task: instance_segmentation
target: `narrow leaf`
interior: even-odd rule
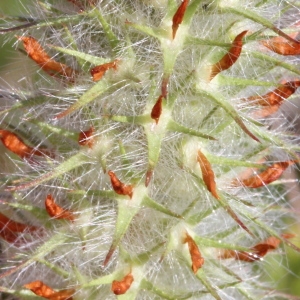
[[[286,245],[290,247],[299,253],[300,253],[300,248],[288,240],[288,239],[292,237],[291,235],[287,235],[283,234],[279,235],[276,231],[263,222],[257,218],[252,218],[252,221],[255,223],[261,228],[267,232],[271,235],[274,236],[279,239]],[[248,217],[251,218],[250,214]]]
[[[86,288],[94,286],[98,286],[106,284],[111,284],[112,281],[116,278],[120,276],[121,276],[121,274],[120,270],[117,270],[107,275],[103,276],[99,278],[97,278],[87,283],[84,283],[82,286],[82,288]]]
[[[266,62],[266,61],[271,63],[275,66],[277,67],[281,67],[294,73],[298,75],[300,75],[300,71],[298,67],[291,63],[289,63],[280,59],[278,59],[269,55],[258,52],[252,51],[251,54],[254,57]]]
[[[61,245],[66,242],[67,238],[65,234],[64,234],[60,232],[56,234],[55,234],[32,254],[29,259],[15,267],[8,270],[0,274],[0,279],[15,273],[16,272],[25,268],[31,264],[32,263],[39,260],[39,259],[43,258],[49,253],[55,249],[59,245]]]
[[[123,201],[118,201],[118,214],[112,243],[104,261],[103,265],[106,266],[111,258],[114,252],[118,246],[122,238],[126,232],[133,218],[139,210],[140,208],[137,206],[130,206],[127,201],[121,200]]]
[[[51,171],[34,180],[16,187],[8,188],[5,190],[8,191],[23,190],[31,187],[36,186],[44,182],[57,177],[70,171],[86,163],[87,163],[87,158],[85,154],[80,152],[79,152],[62,163]]]
[[[59,119],[66,116],[75,111],[86,105],[105,92],[109,87],[108,83],[106,81],[102,80],[103,81],[100,81],[94,85],[87,91],[72,105],[66,110],[57,115],[56,115],[55,119]]]
[[[239,114],[238,113],[231,104],[224,99],[223,98],[220,94],[214,95],[211,93],[207,91],[199,91],[200,93],[205,95],[212,99],[213,101],[221,106],[235,121],[247,135],[248,135],[253,139],[256,141],[260,142],[258,138],[253,134],[251,133],[242,120]]]
[[[95,65],[99,65],[101,64],[108,63],[109,61],[109,59],[95,56],[82,52],[75,50],[51,45],[48,46],[62,53],[64,53],[73,56],[77,58],[85,61]]]
[[[113,49],[114,49],[119,45],[119,41],[117,37],[114,33],[111,28],[111,26],[105,19],[101,13],[99,9],[95,9],[91,11],[91,15],[97,17],[102,26],[103,29],[107,37],[112,48]]]
[[[169,209],[162,205],[154,201],[154,200],[147,196],[145,196],[142,201],[142,205],[155,210],[162,213],[170,216],[173,217],[181,219],[183,218],[182,216],[169,210]]]
[[[43,27],[48,27],[52,25],[64,24],[70,22],[74,21],[75,22],[80,22],[85,16],[85,14],[79,14],[77,15],[70,15],[66,17],[65,16],[52,18],[47,18],[47,20],[43,19],[40,20],[42,21],[32,21],[28,23],[18,26],[4,29],[0,29],[0,34],[7,32],[11,32],[27,28],[37,28],[39,29]]]
[[[185,127],[186,126],[181,125],[178,123],[171,119],[168,124],[167,129],[174,132],[179,132],[193,136],[195,136],[210,140],[216,140],[215,138],[211,136],[193,129]]]
[[[252,236],[254,236],[253,235],[249,229],[247,227],[239,218],[229,205],[224,201],[223,197],[218,197],[220,198],[215,198],[219,201],[218,202],[239,226]],[[198,180],[202,185],[204,181],[196,175],[192,173],[191,173],[196,180]]]
[[[163,32],[159,32],[159,30],[146,26],[135,23],[134,23],[127,21],[126,20],[126,25],[134,28],[139,31],[144,33],[145,34],[159,39],[163,36],[165,36],[165,33]]]
[[[226,211],[239,226],[252,236],[253,236],[253,234],[248,228],[240,219],[232,209],[230,206],[225,204],[225,206],[223,206]]]
[[[293,43],[295,42],[297,43],[299,42],[295,40],[281,30],[274,26],[272,22],[271,22],[267,19],[257,14],[253,11],[244,8],[240,8],[236,6],[229,6],[224,8],[224,10],[231,12],[240,16],[243,16],[268,28],[282,37]]]
[[[197,277],[206,288],[211,295],[213,297],[217,300],[222,300],[220,296],[218,294],[216,288],[212,285],[211,284],[207,279],[205,275],[205,273],[203,269],[197,273]]]

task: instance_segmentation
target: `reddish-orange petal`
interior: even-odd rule
[[[261,257],[253,253],[249,252],[239,251],[228,249],[224,249],[220,255],[219,256],[220,259],[226,259],[233,258],[236,260],[248,262],[253,262],[257,260],[261,259]]]
[[[31,232],[39,229],[38,228],[38,227],[23,224],[12,220],[7,217],[1,213],[0,214],[0,236],[5,240],[10,243],[14,243],[18,240],[19,236],[19,233],[25,232],[27,230]]]
[[[19,234],[15,232],[13,232],[9,230],[4,229],[0,229],[0,236],[5,240],[10,243],[12,243],[12,244],[16,242],[19,237]]]
[[[186,10],[189,2],[189,0],[183,0],[179,7],[178,8],[172,19],[172,35],[173,39],[175,38],[177,30],[178,30],[180,24],[181,24]]]
[[[132,283],[134,280],[133,275],[130,273],[129,273],[120,281],[113,280],[111,289],[112,290],[114,294],[118,295],[125,294],[130,287]]]
[[[282,238],[287,239],[293,238],[297,235],[290,233],[283,233],[281,234]]]
[[[280,246],[281,240],[273,236],[272,236],[268,238],[261,243],[254,246],[252,249],[258,249],[262,246],[260,245],[268,245],[266,246],[270,248],[268,249],[274,249],[278,248],[279,244]]]
[[[205,156],[200,150],[198,150],[197,161],[199,162],[202,174],[203,180],[207,188],[216,199],[220,199],[219,194],[218,196],[215,180],[215,176],[210,163]]]
[[[37,280],[27,284],[23,286],[30,290],[37,295],[42,297],[46,299],[55,300],[72,300],[72,296],[75,292],[75,290],[71,289],[59,291],[57,292],[55,291],[50,287],[45,284],[41,281]]]
[[[47,299],[52,300],[72,300],[73,298],[72,296],[74,295],[75,291],[74,289],[70,289],[66,290],[63,290],[56,292],[47,298]]]
[[[84,7],[83,6],[80,2],[81,1],[75,0],[66,0],[72,3],[80,9],[80,12],[83,12],[84,11]]]
[[[48,297],[49,297],[55,293],[55,292],[53,289],[46,285],[41,281],[38,280],[24,285],[24,287],[30,290],[37,295],[48,299]]]
[[[161,92],[162,98],[163,96],[166,100],[168,93],[169,77],[169,76],[165,77],[164,77],[162,81],[161,88]]]
[[[252,96],[246,99],[248,101],[255,101],[255,104],[262,106],[269,106],[280,105],[282,102],[284,100],[291,96],[293,94],[294,94],[297,89],[300,85],[300,80],[295,80],[297,81],[290,81],[283,84],[279,87],[277,88],[273,91],[266,94],[262,96]]]
[[[30,58],[36,62],[42,69],[50,75],[60,74],[60,75],[64,76],[70,80],[73,81],[76,73],[73,69],[63,64],[56,61],[50,57],[38,42],[37,40],[32,37],[27,37],[23,36],[25,37],[17,37],[20,38],[18,39],[23,41],[24,48]]]
[[[46,210],[51,217],[57,219],[65,219],[70,221],[74,221],[75,218],[72,212],[64,209],[58,205],[57,204],[52,196],[52,195],[48,194],[46,198],[45,203]]]
[[[276,112],[280,107],[284,100],[291,96],[293,94],[294,94],[297,89],[300,85],[300,80],[295,80],[297,81],[290,81],[283,84],[279,87],[277,88],[273,91],[266,94],[262,96],[252,96],[248,98],[244,99],[247,101],[254,101],[255,104],[265,107],[255,112],[255,116],[260,117],[265,117]]]
[[[4,146],[9,150],[17,155],[21,158],[30,158],[31,155],[43,156],[44,155],[52,157],[53,153],[50,151],[46,149],[42,148],[38,148],[36,149],[26,145],[20,137],[19,137],[15,134],[7,130],[0,130],[0,138]]]
[[[93,126],[92,126],[86,131],[81,131],[79,134],[78,141],[79,145],[83,145],[81,146],[87,145],[90,149],[94,144],[94,140],[93,136],[95,131]]]
[[[100,65],[97,66],[91,69],[91,71],[90,71],[93,78],[93,81],[99,81],[109,69],[112,69],[117,70],[117,63],[120,61],[117,59],[111,62]]]
[[[226,70],[232,66],[237,60],[239,57],[242,50],[243,42],[242,43],[243,38],[247,33],[249,31],[244,31],[237,35],[233,42],[231,47],[228,52],[228,53],[223,56],[220,61],[213,65],[211,68],[210,80],[212,80],[215,76],[221,72],[221,71]]]
[[[38,229],[37,227],[33,226],[26,225],[12,220],[8,218],[4,215],[1,212],[0,214],[0,230],[10,231],[15,232],[23,232],[27,230],[32,231],[34,231]]]
[[[268,48],[270,50],[276,53],[284,56],[295,55],[300,55],[300,42],[299,42],[295,40],[294,42],[286,39],[280,36],[272,38],[270,40],[262,41],[261,44]],[[295,38],[299,34],[297,33],[289,35],[291,38]]]
[[[185,235],[186,235],[183,243],[187,243],[188,245],[189,250],[192,262],[192,269],[195,274],[196,274],[199,269],[200,268],[201,268],[204,263],[204,259],[201,254],[197,245],[190,235],[186,232]]]
[[[287,168],[291,165],[295,163],[294,161],[287,161],[285,162],[281,162],[275,163],[269,167],[264,171],[251,177],[240,180],[241,181],[235,180],[232,183],[233,187],[234,186],[242,185],[251,188],[258,188],[271,183],[278,179]]]
[[[114,190],[117,194],[123,195],[127,195],[131,198],[132,198],[133,192],[133,186],[131,185],[126,185],[119,180],[113,171],[108,171],[108,175],[110,176],[112,186]]]
[[[162,103],[163,97],[164,96],[160,95],[152,109],[151,114],[151,118],[155,120],[156,124],[158,123],[160,116],[162,112]]]
[[[281,242],[281,240],[273,236],[271,236],[264,241],[254,246],[248,251],[240,251],[228,249],[224,249],[219,257],[219,258],[224,259],[233,258],[237,260],[249,262],[253,262],[259,260],[265,256],[270,250],[274,250],[277,249]]]
[[[28,146],[23,142],[21,138],[20,138],[15,134],[9,131],[5,130],[0,130],[0,137],[2,141],[2,142],[6,148],[16,154],[22,158],[24,158],[28,157],[32,154],[33,150],[34,149]]]

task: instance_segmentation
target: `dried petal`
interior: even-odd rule
[[[287,239],[294,238],[295,236],[295,234],[289,233],[282,233],[281,236],[282,238]]]
[[[288,161],[284,162],[281,162],[275,163],[269,167],[264,171],[260,173],[245,179],[241,180],[234,180],[231,185],[235,186],[242,185],[251,188],[258,188],[273,182],[278,179],[287,168],[291,165],[295,163],[294,161]]]
[[[197,161],[199,162],[202,174],[203,180],[207,188],[216,199],[220,199],[219,195],[217,193],[216,185],[215,180],[215,176],[210,163],[205,156],[200,150],[198,150]]]
[[[273,91],[266,94],[262,96],[253,96],[246,99],[248,101],[255,101],[255,104],[262,106],[269,106],[280,105],[282,102],[284,100],[291,96],[297,89],[300,85],[300,80],[296,80],[298,81],[292,81],[284,83],[284,84],[277,88]]]
[[[25,288],[29,289],[34,293],[37,295],[47,299],[54,300],[72,300],[72,296],[75,292],[75,290],[71,289],[59,291],[57,292],[55,291],[50,287],[45,284],[41,281],[38,280],[24,285]]]
[[[125,294],[130,287],[132,283],[134,280],[133,275],[130,273],[129,273],[120,281],[113,280],[111,289],[112,290],[114,294],[118,295]]]
[[[281,240],[273,236],[272,236],[267,239],[261,243],[258,244],[251,248],[249,252],[247,251],[240,251],[227,249],[222,251],[222,253],[219,257],[219,258],[224,259],[233,258],[237,260],[249,262],[254,262],[254,261],[262,259],[268,252],[268,251],[277,249],[281,242]]]
[[[19,234],[15,232],[13,232],[3,229],[2,230],[1,228],[0,233],[1,238],[2,238],[8,242],[12,244],[16,245],[16,243],[19,237]]]
[[[148,169],[146,173],[145,185],[147,188],[152,178],[153,174],[153,169]]]
[[[295,93],[295,92],[300,85],[300,80],[295,80],[297,81],[290,81],[283,84],[279,87],[277,88],[273,91],[266,94],[262,96],[253,96],[246,99],[244,100],[249,101],[255,101],[255,104],[266,107],[256,112],[256,116],[265,117],[277,111],[285,99],[286,99]]]
[[[221,72],[221,71],[226,70],[232,66],[237,60],[239,57],[242,50],[243,43],[242,40],[248,31],[244,31],[237,35],[232,44],[231,48],[229,49],[228,53],[223,56],[220,61],[213,65],[211,69],[210,80],[212,80],[215,76]]]
[[[71,211],[63,209],[63,208],[56,204],[53,197],[49,194],[46,198],[45,203],[46,210],[50,216],[56,219],[64,219],[72,221],[75,219],[73,214]]]
[[[92,126],[86,131],[81,131],[79,134],[78,143],[83,146],[86,145],[91,149],[94,144],[94,137],[93,139],[94,131],[94,127]]]
[[[160,115],[161,115],[162,111],[162,101],[164,97],[161,94],[158,99],[152,109],[151,114],[151,118],[155,120],[156,124],[158,123]]]
[[[189,250],[192,262],[192,269],[195,274],[196,274],[199,268],[201,268],[204,263],[204,259],[201,254],[197,245],[190,235],[186,232],[186,236],[183,243],[187,243],[188,245]]]
[[[248,262],[253,262],[257,260],[261,260],[259,259],[263,258],[255,253],[249,252],[239,251],[228,249],[224,250],[223,250],[221,255],[218,257],[221,259],[226,259],[233,258],[236,260]]]
[[[165,77],[164,77],[162,81],[161,88],[161,92],[162,98],[163,96],[166,100],[168,93],[169,77],[169,76]]]
[[[56,74],[59,74],[66,77],[68,79],[72,81],[73,81],[75,73],[76,73],[73,69],[63,64],[56,61],[50,57],[38,42],[37,40],[32,37],[17,37],[20,38],[18,39],[23,41],[23,43],[25,50],[31,59],[35,61],[42,69],[50,75],[52,76]]]
[[[278,36],[266,41],[263,41],[260,43],[272,51],[278,54],[286,56],[291,55],[300,55],[300,42],[295,40],[296,41],[291,41],[284,38],[280,36]],[[298,35],[298,31],[297,33],[289,35],[290,37],[294,39]]]
[[[67,290],[63,290],[56,292],[47,298],[47,299],[52,300],[71,300],[74,298],[72,297],[75,292],[75,290],[73,289],[69,289]]]
[[[34,293],[39,296],[43,297],[47,299],[50,299],[48,298],[56,292],[53,289],[46,285],[41,281],[37,280],[37,281],[32,282],[24,285],[25,288],[29,289]]]
[[[179,26],[182,22],[185,12],[189,2],[189,0],[183,0],[181,4],[178,8],[176,12],[173,17],[172,22],[172,35],[173,39],[175,38],[177,30],[178,30]]]
[[[17,155],[22,158],[28,158],[32,155],[42,156],[44,155],[52,157],[52,152],[42,148],[35,149],[26,145],[17,135],[7,130],[0,130],[0,138],[5,147]]]
[[[19,244],[20,243],[16,243],[19,237],[19,233],[25,232],[27,230],[31,232],[39,229],[38,228],[38,227],[27,225],[20,223],[17,222],[10,219],[1,213],[0,214],[0,236],[5,240],[10,243],[13,243],[18,246]]]
[[[97,66],[91,69],[91,71],[90,71],[93,78],[93,81],[98,81],[103,77],[107,70],[112,69],[117,70],[117,63],[120,61],[117,59],[111,62],[100,65]]]
[[[80,2],[81,1],[75,0],[66,0],[72,3],[80,9],[80,12],[83,12],[84,11],[84,7],[83,6]]]
[[[27,230],[32,231],[37,230],[38,228],[34,226],[24,225],[26,224],[19,223],[8,218],[4,215],[1,212],[0,215],[0,230],[16,232],[23,232]]]
[[[279,110],[280,106],[281,105],[275,105],[273,106],[265,107],[256,111],[251,115],[255,118],[264,118],[269,116],[274,113],[275,113]]]
[[[110,176],[112,186],[114,190],[117,194],[123,195],[127,195],[131,198],[132,198],[133,192],[133,186],[131,185],[126,185],[121,182],[117,177],[113,171],[108,171],[108,175]]]

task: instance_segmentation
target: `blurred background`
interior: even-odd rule
[[[300,299],[300,254],[288,247],[282,247],[272,253],[271,251],[265,258],[262,267],[266,267],[265,275],[268,280],[276,282],[276,286],[283,294],[288,293],[295,296],[288,299]],[[25,65],[28,60],[21,60],[20,57],[21,54],[16,51],[15,38],[9,39],[4,35],[0,35],[0,110],[5,101],[1,96],[2,90],[10,86],[16,86],[23,75],[21,70],[24,69]],[[296,218],[287,219],[286,222],[291,225],[289,231],[297,235],[291,241],[300,248],[300,192],[299,183],[300,173],[295,170],[289,170],[283,179],[284,185],[286,192],[286,199],[289,201],[290,207],[296,211]],[[11,15],[16,16],[28,16],[24,8],[27,3],[33,3],[33,0],[0,0],[0,27],[6,22],[7,16]],[[295,126],[293,131],[300,136],[300,89],[298,89],[290,103],[282,106],[282,111],[289,120],[294,122]],[[14,64],[14,57],[19,57]],[[15,33],[11,33],[9,37],[13,37]],[[274,122],[275,127],[281,125]],[[270,296],[273,294],[270,290]],[[281,297],[279,293],[278,300]]]

